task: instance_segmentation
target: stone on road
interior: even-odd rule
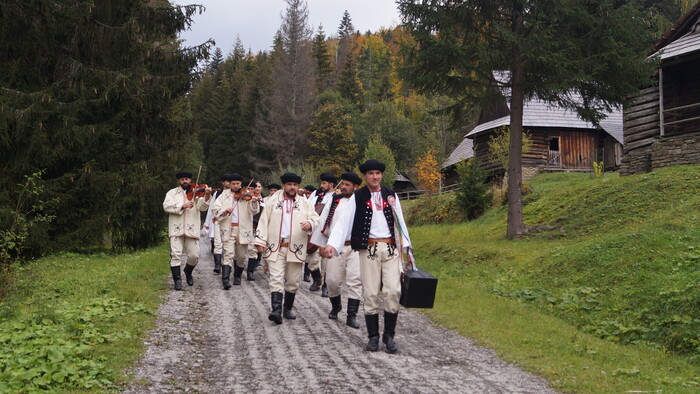
[[[199,392],[204,393],[279,393],[302,392],[329,393],[542,393],[553,392],[545,379],[526,372],[496,357],[493,351],[475,345],[471,340],[434,324],[422,314],[413,310],[400,309],[395,338],[399,347],[397,354],[384,353],[381,341],[378,353],[364,351],[367,337],[362,310],[357,314],[361,329],[354,329],[345,325],[347,298],[343,294],[343,310],[336,320],[327,319],[331,303],[318,292],[308,292],[308,282],[302,282],[295,301],[296,320],[285,320],[281,326],[268,320],[270,300],[267,278],[260,267],[255,273],[256,281],[246,281],[244,272],[242,284],[227,291],[222,290],[221,277],[212,273],[213,263],[210,258],[201,260],[194,272],[194,287],[185,286],[184,291],[170,291],[159,310],[156,325],[146,342],[147,350],[132,372],[136,379],[124,392],[133,393]],[[379,320],[382,333],[383,315]]]

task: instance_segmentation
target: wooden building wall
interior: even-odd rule
[[[622,153],[622,147],[617,141],[606,133],[594,130],[585,131],[577,129],[555,129],[539,128],[534,130],[528,130],[532,144],[531,151],[523,156],[523,167],[528,167],[554,171],[561,170],[592,171],[593,162],[604,161],[606,169],[616,169],[620,164]],[[484,133],[474,137],[475,156],[482,164],[483,168],[492,176],[501,173],[505,170],[498,164],[488,161],[488,142],[492,133]],[[549,161],[549,141],[553,138],[558,138],[560,157],[558,165],[552,165]]]

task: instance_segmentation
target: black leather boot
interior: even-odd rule
[[[305,263],[304,266],[303,282],[310,282],[310,272],[311,272],[308,267],[308,263]]]
[[[182,286],[181,273],[180,266],[171,266],[171,271],[174,283],[174,289],[180,291],[178,290],[182,290]]]
[[[360,300],[356,299],[348,299],[346,325],[350,326],[350,327],[358,329],[360,326],[356,319],[356,315],[358,311],[360,303]]]
[[[283,294],[280,292],[271,292],[271,301],[272,311],[267,318],[277,324],[282,324],[282,306]]]
[[[285,292],[284,295],[284,303],[283,314],[284,318],[292,320],[297,318],[296,317],[295,315],[292,311],[293,306],[295,297],[295,293]]]
[[[325,282],[324,282],[321,288],[322,291],[321,294],[322,297],[329,297],[328,292],[327,286]]]
[[[241,283],[241,276],[244,269],[243,267],[238,267],[240,266],[235,265],[234,270],[234,276],[233,285],[240,285]]]
[[[385,311],[384,316],[384,331],[382,340],[386,347],[386,353],[395,353],[398,348],[394,341],[395,329],[397,321],[398,313],[390,313]]]
[[[247,280],[250,281],[255,281],[254,272],[254,271],[256,267],[256,259],[252,258],[248,258],[247,275]]]
[[[222,281],[224,290],[229,290],[231,287],[230,278],[231,270],[231,266],[229,265],[223,265],[222,270]]]
[[[220,254],[214,254],[214,264],[215,264],[213,272],[217,274],[221,273],[222,265],[222,255]]]
[[[377,351],[379,347],[379,320],[378,313],[374,315],[365,315],[365,318],[368,335],[369,340],[365,350],[369,351]]]
[[[193,286],[193,280],[192,273],[195,267],[194,265],[186,265],[184,269],[184,271],[186,279],[188,286]]]
[[[309,290],[313,292],[317,291],[321,288],[322,280],[320,270],[315,270],[310,272],[312,279],[313,277],[313,282],[309,289]]]
[[[336,320],[338,314],[342,309],[341,296],[337,296],[335,297],[330,297],[330,301],[332,306],[332,308],[328,316],[329,319]]]

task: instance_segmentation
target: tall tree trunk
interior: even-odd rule
[[[521,187],[522,179],[522,144],[523,122],[524,93],[522,86],[522,80],[524,65],[521,52],[516,48],[514,52],[511,87],[510,129],[508,175],[508,202],[507,239],[519,239],[525,234],[525,226],[523,220]],[[522,16],[517,10],[514,20],[514,28],[516,32],[522,30],[523,24]]]

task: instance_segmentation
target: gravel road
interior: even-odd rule
[[[353,329],[345,325],[346,298],[343,294],[343,311],[336,322],[327,318],[330,307],[329,299],[308,291],[309,283],[303,282],[295,300],[296,320],[286,320],[279,326],[268,320],[270,297],[266,275],[259,267],[255,274],[256,281],[247,282],[244,273],[242,284],[226,292],[222,288],[220,277],[212,273],[213,263],[210,257],[202,259],[194,274],[194,286],[168,293],[158,313],[157,326],[146,341],[147,350],[132,371],[136,378],[125,393],[158,393],[187,392],[216,393],[291,393],[295,392],[344,393],[554,393],[544,378],[533,375],[497,358],[493,351],[474,345],[473,341],[434,324],[422,314],[414,310],[401,309],[395,336],[400,351],[393,355],[384,352],[380,341],[380,352],[368,352],[363,349],[367,341],[362,308],[357,316],[362,328]]]

